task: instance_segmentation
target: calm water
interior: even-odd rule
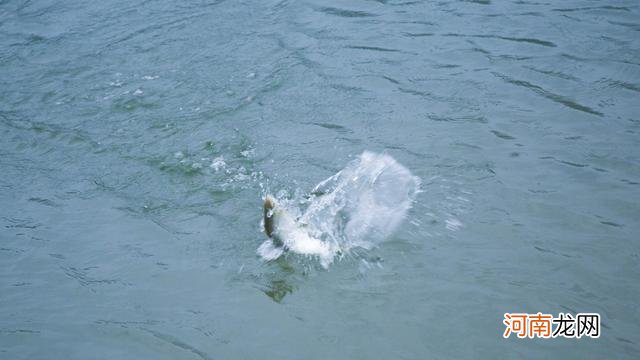
[[[572,358],[637,358],[640,348],[640,4],[636,1],[189,1],[8,1],[0,1],[0,357],[4,359],[302,359],[546,358],[563,355]],[[268,192],[290,199],[308,193],[318,182],[336,173],[365,150],[388,153],[422,180],[422,190],[399,230],[370,251],[356,249],[324,270],[316,259],[292,255],[279,262],[265,262],[255,251],[266,238],[260,227],[262,196]],[[600,339],[502,339],[504,312],[598,312],[603,317]]]

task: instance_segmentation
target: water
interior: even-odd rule
[[[270,195],[265,195],[263,222],[264,232],[269,238],[258,248],[258,254],[267,261],[274,260],[290,252],[319,258],[321,264],[326,270],[337,256],[342,257],[350,254],[351,249],[360,248],[369,250],[388,238],[402,222],[420,190],[420,179],[387,154],[378,154],[365,151],[336,174],[316,185],[309,195],[299,199],[275,199]],[[297,205],[302,205],[306,208],[303,212]]]
[[[209,359],[533,358],[565,357],[636,358],[640,349],[640,243],[640,138],[640,5],[635,1],[449,1],[242,2],[2,1],[0,12],[0,357],[10,359],[92,358]],[[319,182],[339,172],[364,151],[388,154],[421,180],[421,190],[397,230],[370,249],[355,248],[324,269],[318,259],[292,254],[267,263],[255,251],[267,239],[260,226],[263,196],[268,192],[282,199],[303,199]],[[502,339],[504,312],[598,312],[603,317],[600,339]]]

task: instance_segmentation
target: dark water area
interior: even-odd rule
[[[640,351],[640,40],[640,4],[636,1],[166,1],[0,1],[0,359],[268,359],[619,358],[637,358]],[[268,192],[287,199],[304,195],[365,151],[389,154],[421,180],[421,191],[399,229],[372,249],[354,249],[324,269],[315,258],[293,255],[266,262],[255,251],[266,238],[260,227],[262,197]],[[602,327],[599,339],[503,339],[503,313],[600,313]]]

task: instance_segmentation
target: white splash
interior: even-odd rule
[[[446,228],[451,231],[456,231],[460,229],[463,225],[458,219],[454,218],[448,218],[450,219],[446,219],[445,224],[446,224]]]
[[[390,235],[400,225],[420,189],[420,179],[412,175],[410,171],[387,154],[379,154],[366,151],[341,171],[318,184],[313,190],[310,199],[306,201],[306,210],[301,211],[286,201],[279,201],[274,214],[274,227],[278,237],[289,251],[318,257],[322,266],[326,268],[330,265],[336,255],[343,253],[354,247],[370,248]],[[258,249],[258,254],[266,260],[272,260],[283,254],[283,247],[275,246],[271,240],[267,240]],[[301,214],[297,219],[290,214]]]
[[[226,166],[226,163],[223,156],[219,156],[214,159],[213,160],[210,166],[213,170],[217,172],[218,171]]]

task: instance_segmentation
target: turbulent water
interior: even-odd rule
[[[327,268],[333,261],[334,257],[348,254],[351,249],[357,247],[369,249],[389,237],[404,219],[420,189],[420,180],[389,155],[365,152],[336,174],[318,184],[306,200],[279,199],[275,210],[271,209],[267,214],[275,225],[275,239],[265,241],[257,251],[266,260],[274,260],[289,251],[303,255],[317,256],[323,267]],[[305,204],[306,210],[301,212],[296,203]],[[262,224],[266,227],[264,218]]]
[[[640,350],[640,221],[640,4],[636,1],[394,1],[29,1],[0,1],[0,359],[253,359],[584,358],[636,358]],[[421,182],[403,217],[381,231],[362,231],[356,224],[382,224],[366,199],[370,186],[343,194],[349,206],[318,206],[349,180],[334,175],[356,163],[364,151],[392,158]],[[269,193],[282,200],[298,218],[318,210],[314,226],[332,225],[318,236],[359,239],[325,269],[317,258],[291,254],[267,262],[255,252],[266,239],[260,225],[263,196]],[[600,313],[602,324],[600,339],[503,339],[503,313]],[[324,216],[329,208],[363,216],[349,228],[348,216]]]

